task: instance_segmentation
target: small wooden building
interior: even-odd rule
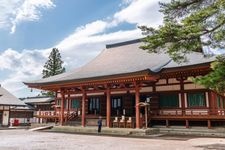
[[[99,115],[103,117],[103,121],[107,127],[111,127],[117,124],[124,123],[123,127],[126,126],[127,121],[131,122],[132,126],[138,128],[142,127],[144,122],[145,109],[139,106],[140,102],[146,102],[150,104],[147,113],[147,125],[163,124],[167,126],[175,124],[188,127],[191,125],[205,125],[210,128],[212,124],[220,124],[225,121],[224,96],[202,86],[192,83],[189,77],[193,77],[205,75],[211,71],[210,64],[215,59],[214,57],[208,58],[204,57],[201,53],[194,52],[187,55],[188,62],[180,64],[173,61],[168,55],[163,53],[157,54],[150,54],[139,48],[142,44],[139,40],[107,45],[100,55],[87,64],[72,71],[37,81],[24,83],[32,88],[52,91],[57,92],[55,102],[59,109],[55,109],[61,123],[63,125],[74,111],[80,117],[82,126],[94,124]]]
[[[1,86],[0,87],[0,126],[9,126],[10,124],[11,119],[13,116],[14,112],[14,108],[18,106],[23,107],[25,107],[25,104],[20,100],[13,95]]]
[[[10,109],[10,122],[12,126],[26,126],[31,124],[32,122],[33,115],[34,111],[34,108],[27,105],[25,106],[11,106]]]
[[[54,106],[55,106],[55,98],[51,97],[42,96],[39,96],[35,97],[30,97],[24,98],[22,99],[24,103],[33,108],[33,116],[31,120],[29,121],[32,123],[43,123],[55,121],[56,118]]]

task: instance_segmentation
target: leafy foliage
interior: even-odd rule
[[[63,61],[61,60],[61,56],[58,49],[57,48],[53,48],[48,58],[49,58],[47,62],[45,63],[44,68],[42,72],[43,78],[45,78],[56,75],[60,74],[65,72],[65,68],[61,65],[63,65]],[[54,96],[54,93],[50,92],[44,93],[46,92],[42,92],[42,95],[53,96]]]
[[[187,61],[186,56],[189,53],[193,51],[198,52],[203,52],[202,47],[205,46],[211,48],[225,49],[225,0],[171,0],[171,3],[160,3],[161,11],[164,15],[164,25],[160,26],[156,29],[150,27],[142,26],[139,27],[146,36],[143,40],[145,44],[141,48],[150,52],[156,53],[163,50],[170,55],[172,59],[179,63]],[[216,62],[212,64],[213,71],[208,75],[202,78],[196,79],[196,82],[200,83],[206,86],[215,90],[223,90],[225,85],[222,81],[224,80],[225,64],[225,56],[221,56],[217,58]]]
[[[200,77],[193,79],[194,82],[199,84],[203,85],[208,88],[222,93],[223,92],[225,91],[225,55],[221,55],[217,57],[217,59],[218,61],[212,63],[211,66],[211,67],[213,71],[207,75],[202,77]]]

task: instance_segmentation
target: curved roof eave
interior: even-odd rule
[[[141,76],[139,75],[143,76],[151,74],[153,75],[157,73],[157,72],[152,71],[148,68],[149,69],[141,70],[139,71],[126,73],[120,74],[109,75],[101,76],[86,78],[74,79],[70,80],[56,81],[50,82],[38,83],[30,82],[32,83],[27,82],[23,82],[24,84],[32,87],[35,86],[42,86],[49,85],[47,86],[56,85],[72,83],[83,84],[81,83],[93,82],[97,80],[100,82],[106,80],[116,80],[122,78],[126,78],[130,76]]]

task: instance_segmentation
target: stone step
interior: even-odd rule
[[[159,129],[159,133],[163,134],[180,135],[187,135],[204,136],[221,137],[225,137],[225,129],[221,128],[222,129],[211,129],[205,128],[198,127],[194,128],[156,128]]]
[[[101,134],[111,135],[128,136],[143,136],[157,134],[159,133],[159,129],[140,129],[122,128],[111,128],[103,127],[102,130]],[[57,132],[65,132],[74,133],[91,134],[97,134],[97,126],[95,127],[89,127],[71,126],[56,126],[50,131]]]

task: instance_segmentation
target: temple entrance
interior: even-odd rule
[[[100,98],[98,97],[92,97],[88,99],[88,114],[92,114],[96,115],[100,114]]]
[[[112,97],[111,100],[111,115],[114,116],[119,116],[123,115],[123,112],[122,107],[123,109],[122,104],[123,106],[122,101],[122,97],[120,96],[115,96],[117,97]]]

